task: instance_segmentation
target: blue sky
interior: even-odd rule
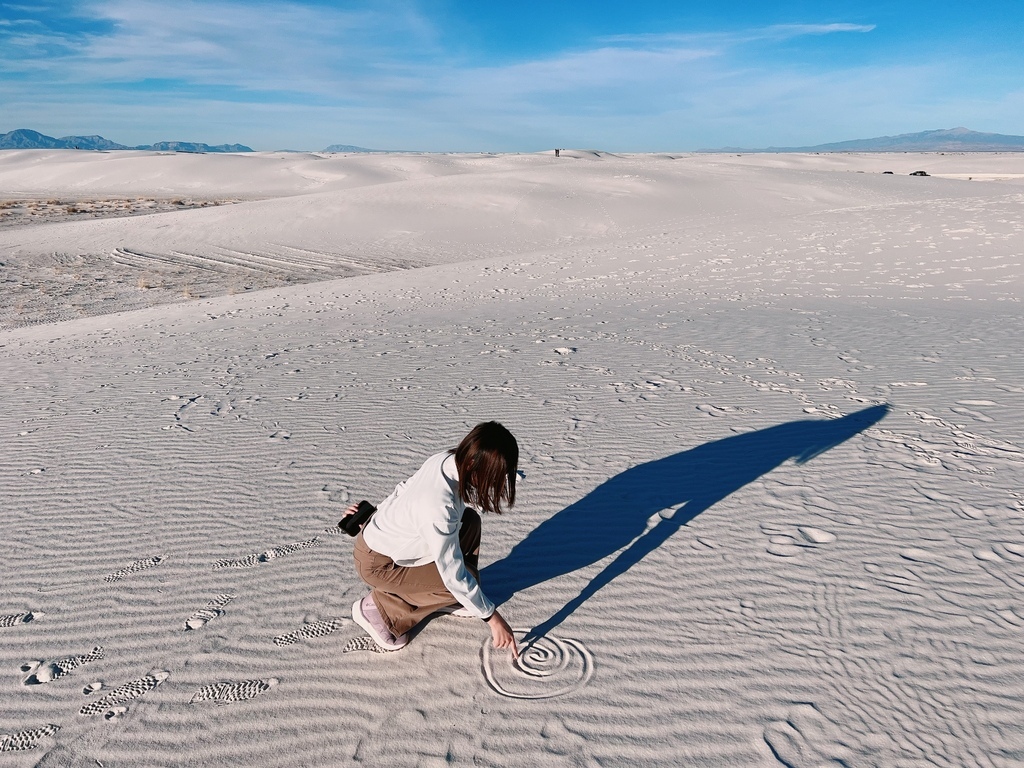
[[[259,149],[319,149],[331,143],[437,151],[531,151],[559,146],[629,151],[665,151],[727,146],[792,146],[964,125],[977,130],[1024,135],[1024,2],[889,1],[677,2],[400,0],[262,2],[250,0],[79,0],[0,2],[0,132],[26,126],[55,136],[97,133],[128,145],[168,139],[244,143]]]

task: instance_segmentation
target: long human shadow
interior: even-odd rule
[[[541,523],[504,558],[482,569],[481,582],[486,592],[499,606],[520,591],[589,566],[623,549],[576,597],[529,633],[527,640],[544,636],[574,612],[587,599],[665,542],[674,532],[719,501],[792,458],[801,465],[878,422],[889,412],[889,405],[878,405],[832,420],[794,421],[757,431],[735,435],[628,469],[603,483],[588,494]],[[648,520],[659,511],[664,514],[649,531]]]

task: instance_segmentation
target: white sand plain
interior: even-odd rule
[[[0,153],[0,199],[233,201],[237,204],[139,216],[23,225],[1,229],[0,436],[0,537],[0,762],[14,766],[434,766],[1011,766],[1024,764],[1024,326],[1024,159],[1021,155],[615,156],[585,152],[529,155],[180,155],[17,151]],[[476,421],[499,418],[520,438],[524,477],[514,512],[484,521],[483,584],[515,626],[544,633],[522,672],[488,646],[485,626],[438,616],[399,654],[369,653],[347,612],[363,590],[351,567],[351,539],[330,531],[349,500],[379,500],[433,451],[452,445]]]

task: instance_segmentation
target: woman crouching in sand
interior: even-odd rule
[[[509,648],[516,657],[518,651],[512,630],[480,588],[478,563],[481,529],[480,515],[466,504],[475,504],[486,512],[502,513],[502,503],[514,506],[518,448],[515,437],[502,425],[493,421],[476,425],[455,449],[432,455],[411,478],[399,484],[381,504],[356,538],[354,553],[357,572],[372,591],[352,605],[353,618],[385,650],[399,650],[408,643],[408,631],[434,612],[449,612],[461,617],[476,617],[488,622],[495,648]],[[357,504],[346,509],[345,516],[356,513]]]

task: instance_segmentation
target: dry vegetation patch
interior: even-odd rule
[[[172,199],[164,199],[152,197],[135,198],[83,199],[50,198],[46,199],[0,199],[0,225],[2,229],[63,221],[73,218],[105,218],[133,216],[172,211],[194,209],[236,203],[234,199],[198,199],[177,197]]]
[[[27,256],[19,254],[0,256],[0,330],[72,319],[220,295],[230,295],[305,281],[295,274],[263,272],[226,266],[216,271],[182,263],[155,263],[141,268],[121,263],[110,254],[70,253],[51,253]]]

